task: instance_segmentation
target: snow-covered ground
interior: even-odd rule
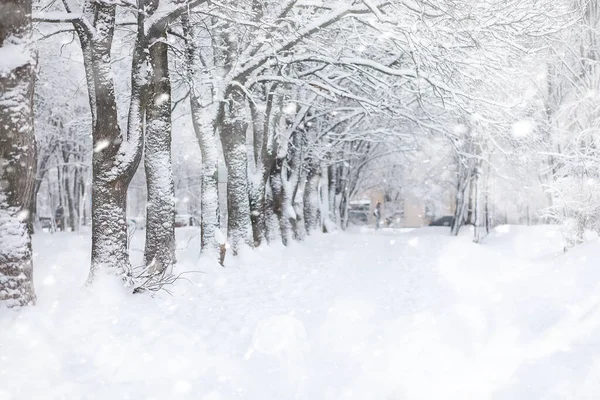
[[[564,255],[557,228],[500,226],[480,245],[471,244],[468,231],[458,238],[449,237],[445,228],[427,228],[410,231],[371,230],[315,236],[288,248],[274,246],[243,254],[222,268],[196,256],[197,234],[193,229],[178,229],[180,270],[199,270],[172,286],[173,295],[127,295],[115,282],[100,282],[91,289],[82,287],[88,273],[89,236],[73,234],[35,235],[37,307],[19,310],[0,310],[0,400],[11,399],[133,399],[137,400],[194,399],[336,399],[478,399],[597,399],[600,391],[600,244],[593,240]],[[132,248],[140,250],[144,232],[136,234]]]

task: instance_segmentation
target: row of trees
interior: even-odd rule
[[[32,303],[30,230],[36,195],[46,172],[55,170],[61,187],[57,201],[67,206],[70,226],[74,229],[85,220],[85,198],[91,198],[92,246],[90,283],[100,274],[124,277],[134,289],[169,275],[176,261],[174,225],[176,201],[172,138],[175,117],[189,118],[199,149],[201,251],[222,258],[225,247],[221,232],[226,230],[227,251],[234,255],[244,246],[255,247],[275,239],[287,244],[317,230],[326,231],[348,225],[348,203],[373,175],[373,167],[415,151],[433,136],[444,138],[455,161],[457,196],[455,234],[465,219],[465,204],[473,203],[477,242],[488,225],[487,201],[492,154],[507,147],[504,138],[515,120],[526,113],[522,104],[511,104],[511,98],[523,91],[514,80],[523,70],[523,56],[536,57],[540,41],[571,27],[573,5],[549,1],[522,0],[473,2],[392,0],[276,1],[143,0],[112,2],[99,1],[34,3],[34,14],[30,0],[13,0],[23,12],[3,8],[2,29],[0,52],[29,55],[1,68],[0,95],[20,96],[17,102],[1,101],[0,147],[4,161],[0,209],[0,300],[10,299],[10,304]],[[147,197],[143,285],[129,263],[127,221],[127,192],[143,158]],[[60,78],[57,67],[42,59],[37,94],[33,95],[34,42],[57,44],[39,52],[51,59],[63,51],[77,56],[83,65]],[[227,169],[227,219],[222,222],[219,202],[219,161],[223,159]],[[81,78],[70,102],[53,104],[54,90],[79,74]],[[33,129],[34,107],[39,149],[36,156]],[[79,44],[76,52],[69,40],[71,35]],[[32,40],[32,18],[38,30]]]

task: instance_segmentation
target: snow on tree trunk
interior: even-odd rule
[[[261,170],[253,174],[249,174],[249,197],[251,216],[252,231],[254,246],[257,247],[261,245],[266,236],[265,201],[266,183],[263,176],[264,172]]]
[[[132,65],[132,84],[126,141],[123,136],[118,123],[117,106],[112,70],[111,50],[115,24],[115,4],[94,3],[95,21],[95,33],[91,34],[81,28],[80,24],[75,24],[82,46],[89,49],[89,57],[84,50],[84,64],[91,74],[86,73],[93,121],[92,138],[93,143],[92,170],[92,243],[91,266],[88,282],[91,283],[100,274],[124,277],[130,268],[127,245],[126,199],[127,189],[141,158],[143,133],[142,126],[142,117],[145,107],[145,98],[147,77],[146,50],[144,44],[143,15],[138,15],[138,36],[134,51]]]
[[[307,180],[307,176],[303,173],[299,178],[296,192],[294,196],[293,203],[293,209],[296,216],[292,224],[294,239],[300,241],[304,240],[307,234],[305,221],[304,210],[304,196]]]
[[[166,33],[149,44],[149,57],[152,69],[149,96],[146,112],[146,132],[144,158],[148,195],[146,225],[146,236],[144,258],[146,266],[150,267],[150,273],[160,273],[166,270],[170,272],[175,261],[175,196],[173,170],[171,155],[171,84],[169,79]]]
[[[483,172],[483,167],[481,159],[479,159],[475,170],[475,174],[473,186],[474,194],[473,216],[474,222],[474,232],[473,243],[481,243],[486,234],[486,228],[487,222],[485,221],[487,217],[485,210],[485,191],[486,187],[485,182],[485,178]]]
[[[469,199],[467,196],[471,192],[473,168],[473,164],[471,159],[464,160],[459,158],[458,161],[457,184],[456,201],[455,205],[454,218],[451,228],[451,234],[455,236],[459,233],[460,229],[463,225],[465,220],[465,213],[467,212],[467,208],[469,204]]]
[[[91,282],[100,271],[113,275],[121,276],[129,267],[127,248],[126,198],[127,184],[125,177],[112,174],[113,164],[118,153],[122,137],[118,122],[114,85],[112,78],[110,54],[114,29],[115,6],[97,5],[100,11],[97,29],[102,39],[93,42],[92,50],[92,66],[94,75],[96,118],[93,134],[93,143],[94,151],[92,159],[93,176],[92,191],[92,260],[89,281]]]
[[[306,230],[308,234],[322,226],[320,224],[319,205],[320,207],[319,191],[320,175],[321,171],[318,164],[309,166],[304,195],[304,215]]]
[[[76,231],[76,215],[73,195],[72,178],[73,174],[69,172],[66,167],[63,173],[64,181],[64,188],[67,202],[68,216],[68,224],[71,231]],[[65,162],[67,162],[68,158],[67,159]]]
[[[127,243],[126,202],[127,184],[122,180],[105,180],[105,171],[95,168],[92,187],[92,264],[88,281],[93,282],[96,276],[100,273],[118,276],[122,276],[129,269],[129,263]]]
[[[292,226],[290,220],[291,214],[290,210],[292,206],[290,190],[287,184],[287,179],[283,176],[284,172],[283,167],[283,159],[277,158],[271,170],[270,178],[271,188],[273,196],[273,210],[279,222],[279,226],[281,234],[281,239],[284,245],[289,245],[292,239]]]
[[[328,186],[328,196],[329,220],[337,224],[338,218],[338,211],[336,201],[337,177],[338,171],[336,165],[331,165],[327,168]]]
[[[343,165],[341,165],[339,175],[340,194],[339,203],[339,211],[340,225],[344,230],[347,229],[349,220],[348,215],[349,208],[348,193],[349,189],[348,187],[349,173],[349,169]]]
[[[260,246],[264,239],[271,241],[279,238],[279,229],[275,229],[275,225],[271,225],[270,235],[267,232],[270,222],[267,214],[273,214],[273,208],[267,205],[267,191],[272,188],[267,188],[273,166],[276,161],[276,154],[280,139],[275,134],[275,130],[281,119],[281,97],[275,94],[275,86],[262,87],[263,91],[259,97],[262,105],[264,101],[264,108],[256,104],[256,98],[249,104],[251,113],[253,150],[251,154],[254,162],[249,164],[249,172],[249,193],[253,238],[255,247]],[[269,204],[274,203],[270,200]]]
[[[190,23],[188,17],[186,13],[182,17],[182,23],[186,42],[187,69],[190,88],[190,100],[193,128],[200,147],[202,160],[201,197],[201,251],[211,251],[215,254],[219,253],[219,232],[220,218],[218,184],[218,159],[217,140],[215,134],[214,115],[217,111],[214,106],[203,109],[202,95],[197,86],[201,83],[202,73],[201,68],[202,64],[196,45],[196,38],[194,30]],[[206,89],[206,103],[212,102],[213,92]]]
[[[265,193],[265,205],[264,209],[265,227],[265,233],[268,243],[274,243],[279,240],[281,240],[281,233],[279,220],[274,212],[274,200],[272,191],[270,183],[266,186]]]
[[[242,245],[252,246],[252,233],[248,192],[247,158],[246,137],[247,123],[245,119],[245,97],[238,88],[231,88],[223,112],[223,119],[221,123],[221,138],[228,175],[227,185],[228,223],[228,241],[231,247],[233,254],[237,254]]]
[[[455,208],[454,217],[451,228],[451,233],[453,236],[457,236],[460,230],[463,225],[466,208],[468,203],[465,197],[466,192],[469,186],[469,178],[459,177],[459,181],[457,187]]]
[[[33,105],[35,60],[29,47],[31,31],[31,0],[7,0],[0,7],[2,18],[0,22],[0,303],[10,307],[34,304],[36,299],[33,284],[33,268],[30,229],[37,161],[33,119]]]
[[[331,232],[334,224],[331,219],[330,201],[329,172],[329,168],[323,165],[321,167],[320,191],[319,204],[320,216],[320,220],[322,231],[326,233]]]
[[[200,130],[200,145],[202,157],[201,206],[201,246],[202,250],[218,251],[220,243],[220,234],[219,230],[220,220],[220,215],[218,195],[218,158],[216,137],[211,125],[210,129],[205,127]],[[192,112],[195,120],[198,118],[198,110],[194,111],[194,106]]]

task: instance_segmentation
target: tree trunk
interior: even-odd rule
[[[470,163],[466,166],[462,166],[459,159],[459,168],[457,189],[456,198],[456,203],[453,222],[451,228],[451,233],[453,236],[457,236],[464,222],[465,216],[465,212],[467,211],[468,203],[466,196],[467,192],[470,192],[471,170]]]
[[[175,262],[175,194],[171,153],[171,85],[169,77],[166,32],[149,44],[149,57],[152,68],[148,102],[146,112],[146,134],[144,158],[147,188],[146,236],[144,258],[146,266],[152,266],[149,273],[161,273],[166,270],[170,272]]]
[[[329,192],[329,170],[327,166],[321,166],[321,179],[319,180],[320,186],[319,200],[320,220],[321,228],[324,233],[327,233],[330,226]]]
[[[473,208],[474,235],[473,240],[474,243],[481,243],[481,242],[485,236],[485,227],[487,224],[485,221],[486,216],[485,207],[485,187],[482,164],[479,159],[476,167],[473,188],[474,195]]]
[[[0,264],[0,303],[10,307],[34,304],[36,299],[33,284],[33,272],[32,251],[30,230],[37,162],[33,120],[33,102],[35,71],[35,60],[29,47],[31,31],[31,0],[5,0],[0,6],[0,58],[4,64],[0,66]]]
[[[80,216],[80,226],[87,226],[89,218],[88,213],[88,208],[86,204],[87,196],[88,194],[86,190],[86,181],[83,176],[83,171],[81,172],[78,184],[80,187],[81,197],[79,205],[80,211],[79,210]],[[89,171],[86,170],[85,174],[88,175]]]
[[[201,195],[201,251],[211,251],[219,255],[219,241],[217,235],[220,223],[220,215],[218,193],[218,160],[217,141],[215,135],[214,118],[209,118],[210,122],[203,116],[201,93],[197,86],[202,78],[200,68],[202,66],[196,45],[196,37],[193,29],[186,14],[182,15],[182,21],[186,42],[188,80],[191,86],[190,93],[190,102],[193,126],[201,150],[202,162]],[[212,106],[203,112],[214,114],[217,110]],[[206,91],[209,98],[207,102],[213,102],[213,93]]]
[[[320,169],[319,165],[311,165],[309,169],[306,181],[304,196],[304,219],[307,233],[309,234],[320,227],[319,204],[320,204],[319,193]]]
[[[135,45],[132,66],[132,87],[129,112],[127,143],[123,143],[124,139],[118,123],[117,107],[110,56],[115,23],[115,5],[106,3],[94,3],[94,11],[96,15],[96,34],[89,36],[85,33],[80,33],[80,42],[89,44],[90,56],[86,57],[84,51],[84,63],[91,63],[90,67],[92,82],[88,81],[88,88],[93,94],[91,101],[93,124],[92,137],[94,150],[92,160],[92,244],[91,267],[88,282],[92,282],[100,274],[125,277],[130,268],[127,247],[126,199],[127,189],[141,158],[143,134],[142,127],[142,118],[145,107],[145,94],[147,71],[143,24],[143,15],[138,15],[138,38]]]
[[[247,123],[245,119],[245,97],[238,88],[231,88],[223,112],[223,120],[221,124],[221,139],[228,172],[227,189],[228,219],[228,240],[234,255],[237,254],[242,245],[252,246],[252,234],[248,193],[247,157],[246,140]]]
[[[112,181],[104,179],[105,171],[99,168],[95,168],[92,189],[92,264],[88,281],[92,282],[97,275],[102,272],[108,275],[121,276],[129,270],[129,263],[127,243],[126,203],[127,181],[123,179]]]
[[[266,184],[263,171],[257,171],[251,179],[249,179],[249,197],[251,216],[252,231],[254,246],[258,248],[266,237],[265,199]]]
[[[275,95],[275,85],[270,87],[261,87],[265,92],[259,100],[264,101],[264,110],[258,108],[254,101],[250,103],[253,135],[253,150],[252,154],[254,159],[252,165],[253,169],[249,175],[249,192],[253,238],[255,247],[260,246],[263,241],[269,237],[267,233],[267,212],[273,212],[272,208],[267,209],[266,198],[267,186],[276,157],[278,138],[274,136],[274,130],[281,118],[281,98]],[[279,230],[270,229],[272,234]],[[278,234],[271,237],[278,237]]]
[[[274,243],[279,240],[281,240],[281,233],[279,221],[274,211],[274,201],[273,194],[271,188],[270,182],[269,181],[265,191],[265,205],[264,209],[265,229],[265,233],[268,243]]]
[[[68,216],[68,223],[71,231],[76,231],[76,213],[74,203],[72,190],[71,185],[70,175],[67,170],[64,174],[65,182],[65,190],[67,201],[67,206],[69,215]]]
[[[331,165],[327,168],[328,174],[328,200],[329,216],[329,220],[337,224],[338,218],[338,214],[336,198],[338,178],[338,170],[335,165]]]
[[[307,181],[307,177],[304,173],[300,175],[298,183],[296,192],[293,199],[293,207],[296,217],[292,224],[294,239],[300,241],[304,240],[307,234],[304,213],[304,195]]]
[[[283,158],[277,158],[271,170],[270,178],[272,194],[273,194],[273,210],[279,222],[279,226],[281,234],[281,239],[284,245],[289,245],[293,235],[292,230],[290,211],[289,211],[292,206],[291,195],[287,180],[284,175],[285,171],[283,168]]]
[[[81,171],[81,167],[75,167],[73,178],[73,198],[75,215],[75,219],[74,230],[79,230],[81,223],[81,212],[80,208],[81,200],[81,187],[79,184]]]

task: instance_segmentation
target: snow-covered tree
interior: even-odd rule
[[[0,302],[10,307],[35,303],[35,296],[33,284],[33,263],[30,231],[37,158],[34,132],[33,107],[35,69],[36,64],[31,41],[31,21],[32,5],[30,0],[13,0],[0,3],[0,94]]]

